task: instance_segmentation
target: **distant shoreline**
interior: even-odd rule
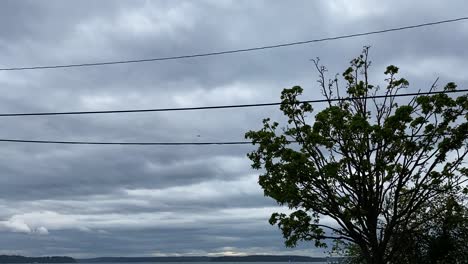
[[[166,257],[108,257],[84,259],[77,259],[78,262],[83,263],[124,263],[147,262],[326,262],[327,260],[340,259],[340,258],[313,257],[292,255],[291,255],[250,255],[246,256],[228,256],[210,257],[206,256]]]
[[[14,255],[0,255],[0,263],[7,263],[11,264],[22,263],[71,263],[77,263],[77,260],[73,258],[64,256],[58,256],[36,257],[29,257]]]
[[[30,257],[18,256],[0,255],[0,263],[140,263],[147,262],[145,263],[166,262],[325,262],[331,260],[338,260],[342,258],[313,257],[292,255],[259,255],[237,256],[220,256],[216,257],[200,256],[161,257],[104,257],[80,259],[76,259],[64,256],[38,257]]]

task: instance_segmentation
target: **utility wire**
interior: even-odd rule
[[[115,142],[81,141],[65,141],[43,140],[33,140],[11,139],[0,139],[0,142],[21,143],[46,144],[56,144],[79,145],[114,145],[133,146],[131,145],[140,146],[185,146],[218,145],[244,145],[253,144],[253,141],[235,141],[213,142]],[[418,138],[423,137],[429,135],[407,135],[407,137],[414,137]],[[298,143],[298,141],[291,140],[293,141],[287,141],[290,143]],[[450,134],[442,134],[440,135],[433,135],[436,136],[446,136]]]
[[[283,104],[280,102],[274,102],[270,103],[245,104],[231,105],[206,106],[194,107],[168,108],[144,109],[115,110],[91,111],[81,111],[59,112],[45,112],[23,113],[6,113],[0,114],[0,117],[9,117],[32,116],[45,116],[68,115],[110,114],[129,113],[156,112],[183,111],[206,110],[237,108],[260,107],[273,106]],[[407,93],[391,95],[393,97],[416,96],[424,95],[453,93],[468,92],[468,89],[462,89],[458,90],[440,91],[435,91],[411,93]],[[338,98],[330,99],[330,101],[341,101],[359,99],[375,99],[389,97],[389,95],[376,95],[374,96],[353,97],[343,98]],[[328,102],[328,99],[319,99],[313,100],[298,101],[297,104],[312,103],[321,103]]]
[[[108,142],[78,141],[36,140],[8,139],[0,138],[0,142],[21,143],[50,144],[88,145],[123,145],[156,146],[154,145],[163,146],[171,146],[194,145],[241,145],[252,144],[252,142],[246,141],[236,141],[214,142]],[[339,101],[358,99],[381,98],[389,97],[386,95],[380,95],[378,96],[357,97],[349,98],[338,98],[327,100],[327,99],[303,101],[296,102],[293,104],[299,104],[309,102],[316,102]],[[468,91],[468,89],[463,90],[443,91],[436,91],[412,93],[392,95],[393,97],[410,96],[416,96],[420,95],[464,92]],[[236,105],[232,106],[223,106],[191,108],[184,108],[183,110],[208,109],[219,108],[245,107],[256,106],[277,105],[282,103],[270,103],[268,104]],[[17,116],[34,115],[50,115],[51,113],[30,113],[28,114],[11,114],[9,115],[3,114],[3,116],[9,116],[13,115]],[[153,109],[150,111],[159,111],[163,110],[168,111],[167,109]],[[121,110],[124,111],[149,111],[151,110]],[[94,113],[109,113],[109,111],[104,112],[91,112]],[[78,112],[68,112],[68,114],[77,114]],[[416,135],[416,137],[422,137],[426,135]],[[297,143],[297,141],[288,141],[291,143]],[[64,114],[64,112],[60,113],[52,113],[53,114]],[[90,112],[79,112],[81,113],[92,113]],[[181,110],[180,108],[175,108],[173,109]]]
[[[36,140],[10,139],[0,139],[0,142],[21,143],[48,144],[57,144],[80,145],[122,145],[127,146],[131,145],[146,146],[173,146],[192,145],[196,146],[205,145],[241,145],[252,144],[252,142],[246,141],[235,141],[213,142],[108,142],[78,141]],[[403,96],[416,95],[433,94],[450,93],[457,92],[468,91],[468,89],[463,90],[447,91],[434,91],[422,93],[421,92],[417,93],[406,94],[392,95],[395,96]],[[342,98],[330,99],[330,101],[339,101],[356,99],[373,98],[380,98],[387,97],[385,94],[380,96],[357,97],[355,98]],[[327,100],[315,100],[311,101],[302,101],[296,103],[315,102],[327,102]],[[416,135],[416,137],[422,137],[426,135]],[[291,143],[297,143],[297,141],[288,141]],[[281,104],[279,103],[273,103],[276,104]],[[263,106],[264,104],[260,104]]]
[[[252,144],[252,142],[244,141],[215,142],[101,142],[79,141],[64,141],[42,140],[33,140],[11,139],[0,139],[0,142],[25,143],[51,144],[60,144],[83,145],[130,145],[151,146],[155,145],[164,146],[170,146],[191,145],[235,145]]]
[[[231,50],[220,51],[214,52],[183,55],[142,59],[125,60],[101,62],[74,64],[55,65],[37,66],[22,67],[0,68],[0,71],[13,71],[28,70],[51,69],[64,68],[97,66],[121,64],[137,63],[157,61],[162,61],[184,59],[212,56],[255,51],[301,45],[319,42],[351,38],[364,36],[411,29],[432,26],[441,24],[459,22],[459,21],[468,20],[468,17],[462,17],[458,18],[425,23],[392,28],[374,31],[350,34],[303,41],[285,43],[265,46]]]

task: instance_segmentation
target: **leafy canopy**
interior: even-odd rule
[[[277,224],[282,231],[287,246],[295,246],[298,241],[314,241],[316,246],[326,246],[325,239],[337,239],[356,246],[367,263],[386,263],[403,254],[404,250],[397,242],[398,234],[420,230],[425,222],[443,213],[444,208],[430,211],[432,205],[446,199],[448,194],[459,198],[468,174],[468,169],[461,164],[468,154],[468,99],[466,94],[457,97],[444,93],[428,95],[421,94],[412,98],[397,98],[398,91],[408,88],[409,83],[406,79],[397,77],[399,69],[395,66],[388,66],[384,72],[386,87],[382,89],[369,83],[368,71],[370,64],[368,57],[369,48],[365,47],[361,55],[351,61],[350,66],[342,75],[347,87],[344,92],[340,90],[338,76],[331,79],[326,78],[326,67],[319,65],[318,59],[313,61],[319,74],[318,82],[327,102],[326,107],[313,116],[313,105],[299,101],[304,89],[298,86],[282,90],[280,108],[287,119],[287,124],[282,125],[267,118],[263,120],[263,128],[257,131],[248,131],[245,136],[257,146],[256,150],[248,154],[254,169],[262,170],[259,181],[265,195],[290,208],[292,213],[276,213],[271,216],[270,223]],[[442,91],[454,91],[457,85],[449,82]],[[324,224],[321,220],[324,216],[333,219],[336,224]],[[371,98],[382,93],[384,98]],[[429,91],[436,88],[435,82]]]

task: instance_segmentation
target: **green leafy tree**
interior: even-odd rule
[[[468,264],[468,208],[464,203],[466,197],[458,197],[448,196],[445,200],[433,205],[429,210],[437,211],[437,216],[424,222],[418,230],[413,230],[410,232],[403,230],[396,230],[394,235],[397,239],[391,240],[397,244],[389,246],[398,248],[398,255],[393,255],[393,262],[404,264]],[[332,253],[338,254],[349,257],[346,262],[350,264],[357,264],[362,263],[362,256],[355,244],[346,243],[340,242],[333,248]]]
[[[439,204],[450,194],[459,195],[468,176],[468,170],[462,163],[468,152],[468,99],[467,94],[454,98],[446,93],[430,94],[421,94],[413,98],[397,100],[398,91],[408,87],[408,81],[397,77],[398,67],[388,66],[385,72],[386,88],[382,89],[369,83],[368,71],[370,64],[368,57],[369,50],[366,46],[361,55],[351,61],[351,65],[343,74],[347,89],[340,94],[338,77],[326,79],[326,68],[314,60],[319,76],[318,82],[328,105],[312,117],[313,109],[312,104],[299,101],[303,90],[299,85],[283,91],[281,109],[288,122],[281,126],[268,118],[263,120],[263,128],[257,131],[248,131],[245,136],[257,146],[256,150],[248,154],[254,169],[263,170],[258,180],[266,195],[273,198],[281,205],[289,207],[290,213],[276,213],[271,216],[270,223],[277,224],[282,231],[287,246],[295,246],[298,241],[313,241],[316,246],[326,246],[327,239],[339,240],[355,247],[366,264],[395,263],[404,250],[399,243],[400,235],[418,232],[431,220],[440,215],[444,211],[434,209],[433,204]],[[449,82],[443,89],[452,92],[457,86]],[[324,217],[332,219],[336,224],[327,224],[322,221]],[[383,94],[384,98],[374,98],[379,94]],[[435,82],[430,89],[435,90]]]
[[[426,246],[425,252],[427,261],[424,263],[464,264],[468,264],[468,208],[451,197],[445,202],[445,209],[439,218],[436,218],[434,223],[430,221],[427,229],[427,233],[421,236],[426,239],[427,243],[419,243]],[[416,244],[420,241],[416,240]]]
[[[434,264],[468,264],[468,209],[464,202],[467,197],[456,197],[450,196],[444,201],[434,206],[429,210],[436,210],[441,213],[435,218],[429,219],[421,226],[424,227],[411,233],[403,233],[399,234],[400,239],[398,242],[401,248],[401,255],[399,258],[400,263],[417,264],[423,264],[427,263]]]

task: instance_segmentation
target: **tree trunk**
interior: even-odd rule
[[[378,248],[372,248],[371,251],[371,255],[370,255],[368,260],[367,261],[368,263],[366,264],[387,264],[387,261],[384,260],[384,255],[381,249],[377,247]]]

